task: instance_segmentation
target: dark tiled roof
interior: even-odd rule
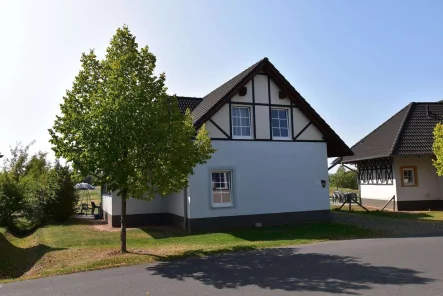
[[[443,121],[443,103],[437,102],[439,103],[413,103],[408,117],[404,124],[402,132],[401,132],[397,143],[393,151],[392,155],[433,155],[433,132],[437,123]]]
[[[186,109],[190,109],[191,113],[193,111],[202,100],[201,98],[191,97],[176,96],[176,97],[178,101],[178,105],[182,113],[185,113]]]
[[[335,159],[332,163],[345,162],[351,162],[366,159],[400,155],[406,156],[419,155],[433,155],[432,147],[433,143],[433,131],[436,124],[443,120],[443,102],[417,103],[414,102],[409,104],[360,141],[350,149],[354,152],[354,156],[343,157],[343,159]]]
[[[261,64],[265,61],[267,61],[267,57],[258,62],[248,68],[210,93],[203,97],[202,103],[197,106],[192,113],[194,123],[196,123],[211,109],[220,101],[229,94],[236,90],[240,86],[244,84],[246,78]]]

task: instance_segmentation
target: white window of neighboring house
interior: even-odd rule
[[[232,109],[232,133],[234,138],[245,138],[249,139],[252,138],[251,125],[251,115],[250,108],[248,107],[243,107],[233,106]]]
[[[228,207],[233,205],[232,200],[232,171],[212,171],[211,175],[212,175],[211,187],[212,189],[212,207]]]
[[[402,178],[401,183],[403,187],[411,187],[416,186],[418,185],[417,180],[417,168],[416,166],[413,166],[409,167],[401,167],[401,169],[402,175],[401,173]]]
[[[272,109],[271,112],[272,135],[273,140],[274,139],[288,139],[290,138],[289,121],[288,110],[286,109]]]

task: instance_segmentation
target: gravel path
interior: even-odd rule
[[[391,236],[420,236],[439,235],[443,235],[443,222],[437,221],[422,221],[402,219],[380,217],[358,214],[334,211],[331,211],[331,218],[333,222],[352,224],[365,228],[377,231],[380,231]]]

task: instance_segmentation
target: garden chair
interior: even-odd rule
[[[87,215],[89,210],[91,210],[88,205],[87,203],[82,203],[81,206],[81,215],[85,214],[86,215]]]
[[[100,211],[100,206],[98,206],[94,203],[96,202],[91,201],[92,216],[93,215],[94,217],[95,209],[99,209],[97,210]]]
[[[338,193],[337,192],[333,192],[332,195],[332,202],[335,203],[338,201],[339,197]]]

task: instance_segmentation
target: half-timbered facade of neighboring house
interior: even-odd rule
[[[406,210],[430,210],[443,208],[443,178],[437,176],[436,170],[431,163],[434,156],[432,148],[433,144],[433,130],[437,123],[443,121],[443,102],[413,102],[406,106],[369,134],[350,148],[355,155],[338,158],[332,163],[355,164],[357,168],[360,194],[364,205],[380,207],[391,201],[387,206],[389,209]]]

